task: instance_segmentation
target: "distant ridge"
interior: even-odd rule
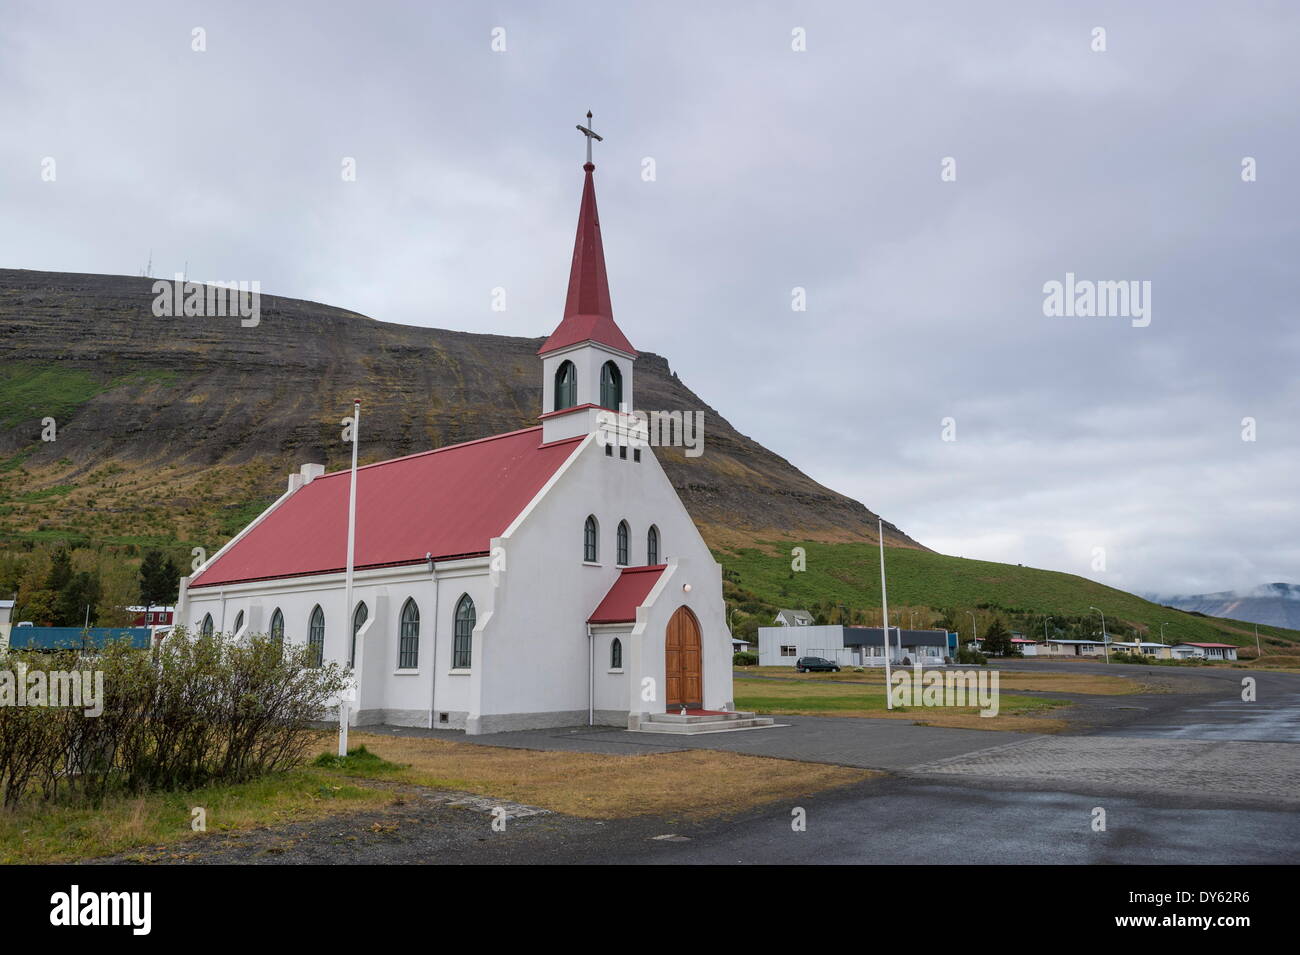
[[[1146,595],[1148,600],[1190,612],[1201,613],[1211,617],[1230,618],[1270,626],[1300,629],[1300,585],[1276,582],[1245,590],[1229,591],[1206,594],[1169,596],[1154,594]]]

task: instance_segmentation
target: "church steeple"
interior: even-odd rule
[[[636,358],[636,351],[626,337],[614,322],[594,187],[594,165],[590,160],[591,141],[600,137],[586,127],[577,126],[587,136],[588,160],[583,166],[585,177],[565,308],[562,321],[537,353],[543,356],[558,349],[588,341],[608,346]]]
[[[603,139],[587,126],[577,126],[587,139],[587,160],[584,166],[584,184],[563,319],[538,352],[543,364],[544,434],[546,441],[588,432],[597,424],[600,409],[618,412],[632,408],[632,371],[637,352],[614,321],[595,195],[591,143]]]

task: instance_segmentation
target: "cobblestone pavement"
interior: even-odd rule
[[[1120,791],[1256,797],[1269,803],[1286,802],[1300,807],[1300,749],[1294,743],[1198,740],[1117,736],[1073,737],[1040,737],[911,767],[908,775],[972,776],[986,778],[1013,778],[1020,782],[1107,787]]]

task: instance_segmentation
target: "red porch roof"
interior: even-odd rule
[[[599,624],[633,622],[636,618],[636,610],[645,600],[667,566],[663,564],[623,569],[613,585],[589,618],[588,623]]]
[[[357,474],[356,568],[419,563],[429,553],[436,559],[487,553],[490,539],[502,533],[572,453],[582,437],[542,444],[540,426],[360,467]],[[346,565],[349,470],[320,476],[285,500],[242,539],[191,582],[190,588],[343,571]]]

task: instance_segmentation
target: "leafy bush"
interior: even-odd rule
[[[741,651],[743,652],[736,652],[733,656],[733,665],[738,666],[753,666],[758,664],[759,658],[756,653]]]
[[[180,628],[154,652],[132,649],[126,641],[111,643],[101,654],[12,652],[0,656],[0,670],[47,680],[52,671],[103,671],[102,714],[88,717],[84,707],[0,706],[0,789],[5,807],[12,807],[36,789],[47,800],[60,795],[97,804],[109,793],[192,788],[215,782],[238,782],[298,765],[311,744],[310,724],[324,717],[326,705],[347,685],[347,671],[338,663],[310,667],[308,649],[259,636],[240,644],[224,634],[190,636]]]
[[[958,664],[977,665],[983,665],[987,664],[987,657],[982,653],[969,647],[969,645],[964,645],[958,648],[956,660]]]

